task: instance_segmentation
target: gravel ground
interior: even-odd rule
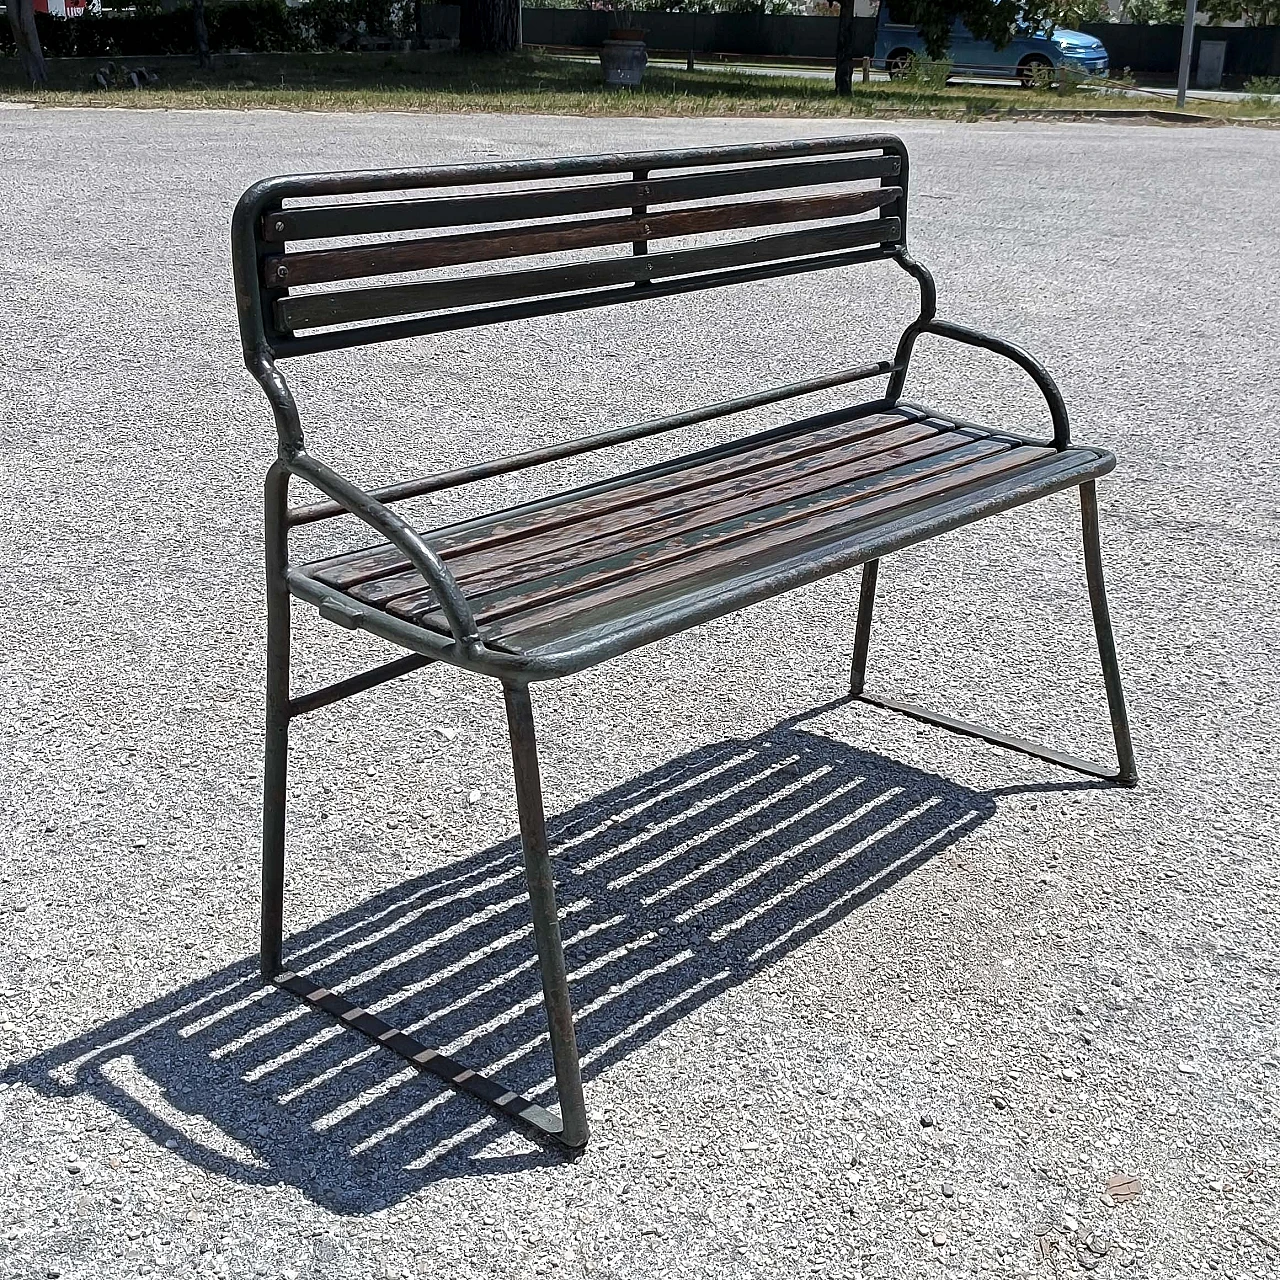
[[[3,1277],[659,1277],[1052,1275],[1274,1277],[1280,1267],[1276,668],[1280,140],[1264,132],[1143,127],[903,124],[914,158],[914,249],[939,275],[942,313],[1022,340],[1060,376],[1080,437],[1115,449],[1121,466],[1101,487],[1106,558],[1144,785],[1123,793],[868,708],[842,705],[855,583],[834,580],[535,693],[595,1138],[578,1162],[555,1156],[254,980],[261,711],[260,479],[274,446],[264,400],[239,365],[226,255],[230,208],[248,181],[270,172],[743,140],[830,131],[832,123],[5,110],[0,135],[5,718],[0,1268]],[[294,958],[423,1035],[536,1091],[547,1077],[516,866],[509,761],[495,686],[438,669],[310,718],[297,731],[288,908]],[[909,303],[903,279],[887,268],[514,327],[502,349],[477,334],[319,360],[296,376],[315,451],[365,474],[393,474],[688,404],[879,349]],[[870,677],[875,685],[1102,755],[1108,751],[1071,500],[1062,496],[888,562]],[[1021,423],[1035,407],[1015,375],[954,351],[926,348],[917,393],[956,411]],[[300,688],[354,669],[375,647],[299,614]]]

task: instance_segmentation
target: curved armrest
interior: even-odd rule
[[[328,497],[375,529],[402,552],[435,593],[456,641],[467,648],[479,648],[482,643],[470,604],[455,579],[438,554],[398,515],[330,468],[304,452],[299,452],[284,463],[289,470],[307,480]]]
[[[1060,390],[1048,371],[1030,354],[1016,345],[963,326],[944,321],[930,320],[920,331],[931,333],[1002,355],[1014,362],[1028,373],[1044,395],[1050,411],[1053,428],[1052,447],[1060,450],[1068,447],[1070,443],[1068,415]]]

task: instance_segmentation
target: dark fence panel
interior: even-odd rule
[[[647,45],[654,51],[706,54],[730,54],[829,61],[834,59],[838,18],[738,13],[674,13],[647,11],[635,15],[635,25],[644,30]],[[598,48],[620,19],[608,12],[593,10],[527,8],[523,9],[523,39],[528,44]],[[875,37],[875,18],[855,19],[856,57],[872,56]]]
[[[651,50],[661,53],[789,58],[828,63],[834,60],[838,18],[735,13],[684,13],[642,12],[635,17]],[[174,11],[156,14],[109,13],[70,21],[37,14],[37,23],[47,56],[58,57],[150,56],[189,53],[192,47],[190,8],[184,4]],[[207,19],[214,50],[283,51],[341,47],[338,29],[311,30],[316,24],[305,8],[288,10],[279,0],[251,0],[247,3],[210,3]],[[1146,79],[1171,79],[1177,72],[1181,35],[1180,25],[1086,24],[1081,28],[1103,41],[1114,73],[1127,69]],[[1224,78],[1233,87],[1253,76],[1280,76],[1280,27],[1237,28],[1197,26],[1193,70],[1203,41],[1225,41]],[[619,18],[600,10],[523,8],[523,38],[527,44],[598,49]],[[460,13],[458,5],[421,5],[418,37],[425,42],[457,39]],[[873,55],[876,19],[859,18],[855,20],[855,59]],[[7,22],[0,21],[0,56],[12,52],[12,39]]]
[[[419,5],[417,10],[418,16],[418,33],[420,38],[425,40],[442,39],[459,39],[461,9],[459,5]],[[525,15],[531,11],[524,10]]]
[[[653,51],[740,55],[833,61],[836,39],[837,18],[735,13],[671,13],[648,11],[635,14],[635,24],[644,30],[647,44]],[[1126,68],[1142,76],[1175,76],[1180,53],[1181,25],[1083,24],[1081,29],[1099,38],[1107,48],[1112,68],[1118,72]],[[611,13],[597,10],[524,8],[523,34],[526,44],[598,48],[619,19]],[[1193,68],[1202,40],[1223,40],[1227,45],[1224,76],[1238,81],[1256,75],[1280,75],[1280,27],[1230,28],[1197,26]],[[873,55],[876,19],[859,18],[855,20],[855,58]]]
[[[1178,69],[1182,31],[1180,25],[1104,24],[1082,24],[1081,30],[1098,38],[1106,46],[1113,73],[1127,68],[1136,74],[1174,76]],[[1223,71],[1226,78],[1244,79],[1251,76],[1280,74],[1280,27],[1240,28],[1197,26],[1191,67],[1197,66],[1200,44],[1204,41],[1224,41],[1227,45]]]

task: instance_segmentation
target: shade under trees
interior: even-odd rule
[[[16,46],[17,54],[24,76],[29,78],[33,87],[41,87],[47,84],[47,69],[35,20],[33,0],[7,0],[6,6],[7,16]]]
[[[520,45],[520,0],[461,0],[459,41],[462,51],[476,53],[499,53],[515,51]]]

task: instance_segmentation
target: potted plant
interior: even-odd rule
[[[610,13],[612,21],[600,52],[604,83],[612,87],[633,87],[640,85],[647,63],[647,51],[644,39],[645,31],[637,25],[634,13],[629,10],[615,8],[612,3],[600,5]]]

